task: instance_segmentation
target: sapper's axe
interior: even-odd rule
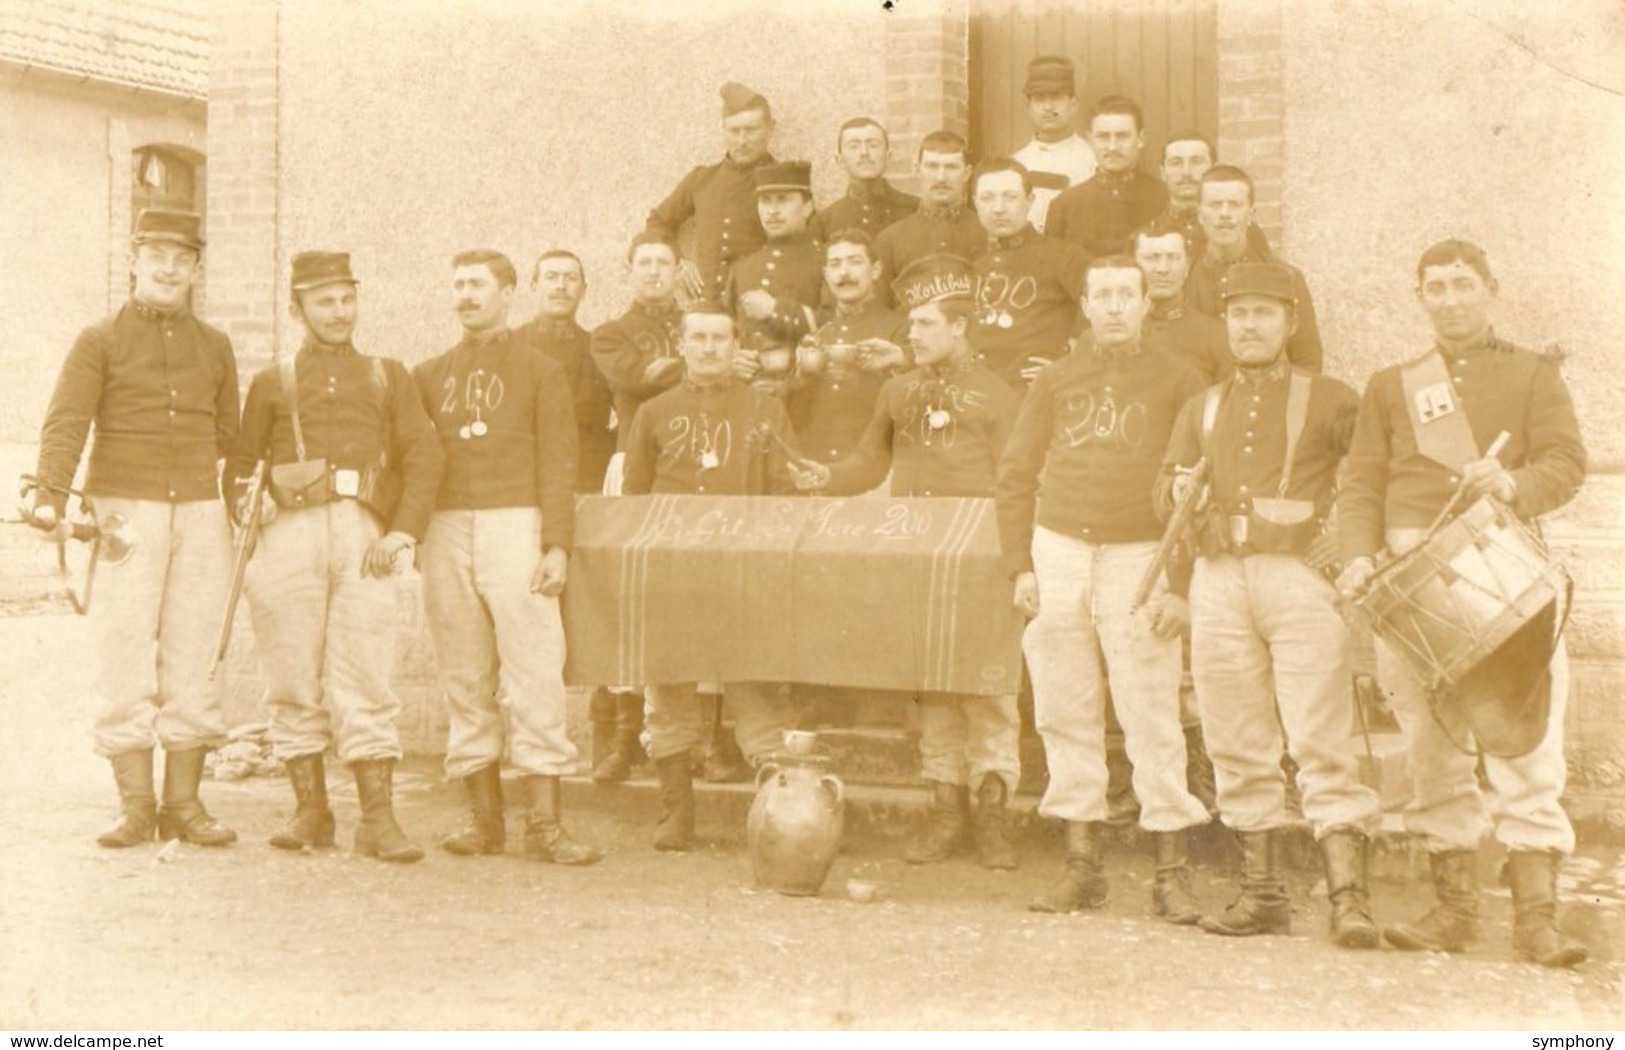
[[[57,568],[62,579],[65,593],[77,614],[84,615],[89,609],[97,566],[102,560],[111,565],[121,564],[129,559],[136,545],[133,527],[123,515],[113,513],[100,518],[89,495],[72,487],[47,484],[29,473],[20,477],[19,496],[25,500],[39,490],[61,496],[65,505],[69,498],[78,498],[82,516],[80,520],[59,519],[53,506],[21,511],[22,517],[15,519],[0,519],[0,524],[27,525],[55,544]],[[67,563],[66,547],[69,539],[90,544],[90,553],[82,585],[75,589]]]

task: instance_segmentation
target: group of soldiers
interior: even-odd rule
[[[258,534],[245,583],[274,741],[297,805],[271,844],[292,850],[334,843],[323,756],[331,749],[354,772],[361,810],[356,850],[395,862],[423,857],[393,816],[395,567],[416,558],[450,724],[445,770],[467,786],[471,821],[442,844],[457,855],[504,852],[503,755],[520,775],[527,856],[584,865],[602,856],[562,827],[558,781],[578,760],[565,731],[563,592],[579,493],[830,494],[993,499],[1049,773],[1039,813],[1065,823],[1066,862],[1033,909],[1069,913],[1107,901],[1100,829],[1110,814],[1107,735],[1120,732],[1143,827],[1157,843],[1152,908],[1168,921],[1227,935],[1286,933],[1291,922],[1275,841],[1288,816],[1285,753],[1324,858],[1336,945],[1465,951],[1478,937],[1477,847],[1490,821],[1507,852],[1518,952],[1549,966],[1581,962],[1586,948],[1556,928],[1556,869],[1575,841],[1561,804],[1566,663],[1557,645],[1548,732],[1529,755],[1483,760],[1490,793],[1416,675],[1378,641],[1379,674],[1407,740],[1415,798],[1405,816],[1431,856],[1438,905],[1416,921],[1378,927],[1371,910],[1365,859],[1382,807],[1357,772],[1350,638],[1341,606],[1459,495],[1495,497],[1529,520],[1568,502],[1584,478],[1585,451],[1557,363],[1501,341],[1489,324],[1497,286],[1480,247],[1448,239],[1420,255],[1416,294],[1436,337],[1424,355],[1377,373],[1363,396],[1327,375],[1305,276],[1277,257],[1252,219],[1253,183],[1194,131],[1169,137],[1155,178],[1140,169],[1145,123],[1136,103],[1114,95],[1090,106],[1079,136],[1074,65],[1049,55],[1032,62],[1025,87],[1035,139],[1015,155],[974,164],[964,139],[946,130],[925,136],[915,157],[920,199],[890,185],[886,129],[864,116],[842,124],[834,142],[847,193],[815,210],[809,164],[772,157],[773,112],[762,95],[732,82],[721,90],[726,157],[693,169],[653,211],[627,251],[633,298],[625,312],[589,334],[575,320],[587,277],[575,253],[546,251],[531,273],[541,312],[528,325],[509,322],[520,277],[506,255],[479,248],[453,258],[450,287],[463,338],[413,368],[354,348],[359,282],[344,252],[303,252],[292,260],[290,315],[305,331],[303,347],[253,378],[241,409],[230,341],[187,310],[204,243],[197,215],[148,210],[132,237],[132,301],[82,334],[69,353],[43,425],[32,520],[56,528],[91,425],[97,432],[84,485],[100,512],[124,514],[142,539],[129,562],[104,569],[90,616],[100,665],[96,750],[111,760],[123,811],[99,842],[124,848],[162,837],[220,846],[236,839],[197,799],[204,754],[226,734],[210,667],[233,558],[232,526]],[[989,869],[1020,863],[1010,801],[1020,777],[1017,696],[919,695],[920,756],[932,806],[905,859],[929,864],[972,849]],[[646,748],[661,785],[657,849],[693,845],[695,761],[723,721],[693,683],[621,683],[593,695],[593,723],[614,736],[593,777],[623,780]],[[1216,812],[1242,843],[1240,893],[1224,911],[1206,915],[1190,889],[1186,837],[1213,814],[1186,781],[1189,752],[1203,741],[1216,775]],[[760,765],[801,717],[797,692],[784,683],[720,682],[743,762]],[[1163,568],[1159,540],[1174,513],[1192,513],[1190,550]],[[154,789],[154,744],[166,753],[161,798]]]

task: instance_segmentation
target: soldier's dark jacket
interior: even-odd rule
[[[1079,325],[1079,302],[1088,258],[1078,246],[1040,235],[1030,224],[1010,237],[991,239],[987,251],[974,260],[977,305],[968,339],[994,374],[1014,389],[1023,390],[1027,384],[1020,374],[1030,355],[1053,361],[1066,353],[1068,342]]]
[[[836,379],[828,365],[816,375],[796,375],[787,399],[787,408],[804,455],[823,463],[832,463],[851,453],[872,418],[879,393],[888,376],[864,370],[853,363]],[[906,348],[906,323],[901,315],[871,298],[852,311],[838,307],[835,316],[815,333],[817,345],[826,348],[832,345],[851,346],[864,339],[879,338]]]
[[[1090,257],[1129,252],[1129,235],[1162,212],[1169,204],[1165,184],[1136,169],[1121,173],[1098,171],[1088,180],[1061,193],[1051,202],[1045,224],[1045,236],[1078,244]]]
[[[1222,321],[1179,304],[1154,303],[1142,325],[1142,342],[1147,348],[1170,353],[1190,366],[1208,385],[1227,378],[1236,365],[1229,351],[1226,326]]]
[[[581,493],[600,493],[609,461],[617,449],[618,437],[612,392],[606,379],[591,358],[591,335],[572,319],[565,320],[537,317],[519,330],[519,334],[564,367],[571,395],[577,429],[578,455],[576,490]]]
[[[973,210],[967,207],[944,209],[922,203],[918,210],[883,230],[876,242],[876,256],[882,265],[881,284],[887,285],[898,277],[909,264],[924,256],[942,253],[956,255],[967,260],[974,260],[986,249],[987,233]]]
[[[831,235],[848,228],[860,229],[875,238],[887,227],[916,211],[920,202],[918,197],[898,190],[882,177],[869,183],[852,180],[845,195],[815,214],[809,226],[809,231],[820,243],[828,243]]]
[[[739,333],[739,345],[749,349],[772,347],[793,347],[815,327],[809,320],[808,313],[818,311],[824,288],[822,247],[805,234],[799,234],[770,242],[735,264],[729,277],[724,301],[735,315]],[[760,320],[748,318],[740,304],[740,296],[751,290],[765,291],[774,297],[773,317]]]
[[[624,451],[637,410],[645,401],[681,382],[685,370],[680,365],[653,383],[645,378],[644,371],[652,361],[663,358],[678,358],[681,338],[682,310],[675,302],[657,305],[635,300],[623,314],[597,328],[592,334],[591,347],[592,359],[611,387],[618,424],[618,451]]]
[[[778,162],[768,153],[750,166],[741,166],[728,157],[715,164],[697,166],[686,175],[668,197],[649,212],[646,226],[676,243],[684,223],[693,219],[693,245],[686,253],[696,265],[704,281],[707,297],[720,298],[730,266],[765,244],[766,236],[759,220],[753,176],[754,169]]]
[[[789,449],[795,448],[795,439],[782,401],[730,375],[710,384],[690,380],[645,402],[633,422],[626,451],[623,491],[626,495],[673,493],[724,495],[790,494],[795,488],[788,467]]]
[[[1317,373],[1323,369],[1323,351],[1314,304],[1302,272],[1279,258],[1249,246],[1237,262],[1273,262],[1287,267],[1292,273],[1296,303],[1296,329],[1286,342],[1286,353],[1291,364]],[[1184,295],[1185,306],[1216,318],[1223,318],[1222,280],[1232,263],[1221,263],[1210,259],[1204,254],[1194,258],[1185,286]]]

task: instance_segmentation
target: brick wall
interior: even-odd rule
[[[1290,231],[1283,229],[1282,198],[1286,135],[1282,40],[1282,13],[1278,0],[1241,0],[1218,6],[1219,128],[1218,150],[1221,161],[1242,167],[1255,180],[1255,220],[1290,259]]]
[[[886,88],[885,120],[891,142],[890,171],[902,187],[914,193],[914,161],[920,141],[930,132],[947,129],[968,136],[969,98],[968,88],[969,0],[912,0],[898,5],[888,14],[884,45]]]
[[[223,0],[211,7],[211,26],[207,224],[209,243],[206,258],[210,304],[207,318],[232,336],[244,381],[272,358],[278,313],[277,219],[278,215],[278,41],[279,5],[271,0]]]

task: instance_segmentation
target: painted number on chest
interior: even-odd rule
[[[448,415],[481,414],[485,412],[495,412],[503,402],[505,395],[505,386],[500,375],[489,373],[484,369],[475,369],[460,379],[456,376],[447,376],[443,382],[443,398],[439,412]]]
[[[692,460],[704,469],[718,469],[729,461],[732,443],[731,422],[725,419],[714,423],[703,416],[698,419],[687,416],[675,416],[668,422],[669,436],[662,451],[667,458]]]

